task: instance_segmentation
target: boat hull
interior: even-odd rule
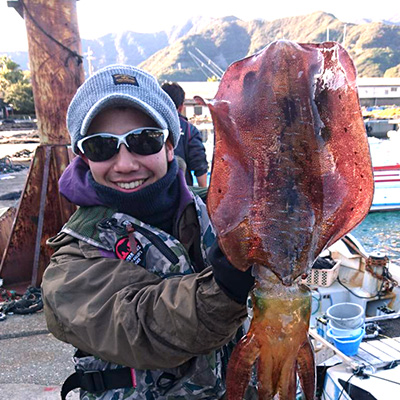
[[[381,166],[376,166],[373,168],[375,189],[374,193],[373,202],[370,211],[383,211],[400,210],[400,163],[395,165]]]

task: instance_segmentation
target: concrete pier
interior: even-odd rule
[[[72,358],[74,351],[74,347],[56,339],[47,331],[43,310],[33,314],[23,315],[17,315],[7,314],[6,320],[0,322],[0,400],[12,399],[17,400],[59,400],[61,386],[64,381],[74,370]],[[78,393],[72,392],[68,395],[68,400],[80,399]]]

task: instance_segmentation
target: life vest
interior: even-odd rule
[[[80,207],[62,229],[62,232],[97,247],[102,256],[108,252],[109,256],[122,258],[164,278],[178,274],[189,274],[194,272],[189,256],[184,246],[170,234],[130,216],[102,206]],[[234,344],[233,343],[209,354],[195,357],[179,367],[162,370],[135,370],[133,378],[136,386],[122,387],[97,393],[81,390],[81,399],[85,400],[140,399],[169,400],[194,399],[220,399],[225,392],[225,372],[228,360]],[[200,227],[200,246],[205,265],[208,265],[207,254],[215,239],[215,234],[207,213],[205,205],[198,195],[193,194],[193,198]],[[90,355],[75,357],[76,371],[80,373],[91,371],[106,371],[120,369],[126,372],[127,368],[100,359]]]

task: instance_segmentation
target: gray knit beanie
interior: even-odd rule
[[[77,142],[85,136],[92,121],[99,112],[111,106],[129,106],[139,109],[152,118],[161,129],[169,128],[169,138],[175,148],[180,136],[180,127],[178,115],[175,105],[169,96],[159,85],[156,79],[151,75],[135,67],[126,65],[110,65],[98,71],[84,82],[79,88],[69,106],[67,114],[67,125],[71,138],[72,149],[77,155]]]

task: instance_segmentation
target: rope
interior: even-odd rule
[[[363,374],[369,377],[373,377],[377,379],[378,379],[391,383],[395,384],[400,386],[400,382],[396,382],[388,379],[376,376],[372,374],[366,373],[364,372]]]
[[[389,291],[393,291],[394,287],[398,286],[398,281],[394,280],[389,270],[386,266],[389,260],[387,256],[386,256],[381,259],[375,259],[371,257],[368,258],[366,264],[366,270],[375,278],[382,281],[383,283],[381,290],[383,289],[384,292]],[[382,274],[376,273],[373,269],[373,267],[383,267]]]
[[[381,295],[380,292],[376,295],[370,296],[361,296],[352,291],[351,289],[342,283],[339,277],[337,277],[337,279],[338,283],[351,293],[353,295],[358,298],[365,299],[374,299],[379,296]]]
[[[319,297],[315,297],[314,295],[314,290],[312,293],[312,299],[316,300],[317,302],[317,308],[312,314],[312,315],[316,314],[319,310],[321,306],[322,295],[321,294],[318,290],[318,288],[315,292],[317,292],[319,295]]]
[[[387,256],[382,257],[384,258],[377,259],[379,258],[370,257],[367,259],[366,264],[368,266],[378,266],[385,267],[387,264],[389,260]]]
[[[358,298],[365,299],[371,299],[385,295],[385,293],[392,292],[395,287],[398,286],[398,282],[394,279],[386,266],[389,260],[387,256],[386,256],[381,259],[376,259],[372,257],[369,257],[366,262],[366,272],[370,273],[373,277],[381,282],[381,286],[376,295],[372,296],[362,296],[358,295],[340,281],[339,276],[337,279],[340,285],[347,289],[350,293]],[[376,273],[373,269],[373,267],[382,267],[382,274]]]
[[[342,396],[345,389],[345,387],[343,387],[339,395],[337,400],[341,400],[340,399]],[[351,379],[355,376],[356,376],[356,373],[355,373],[353,374],[352,374],[346,382],[347,383],[349,383]]]
[[[83,57],[60,42],[42,28],[42,26],[37,22],[28,9],[23,0],[20,0],[21,5],[22,3],[23,8],[30,19],[31,19],[34,24],[43,34],[62,48],[68,52],[68,56],[65,61],[65,66],[69,65],[68,64],[68,61],[70,57],[75,57],[77,60],[77,65],[80,65],[83,61]]]

